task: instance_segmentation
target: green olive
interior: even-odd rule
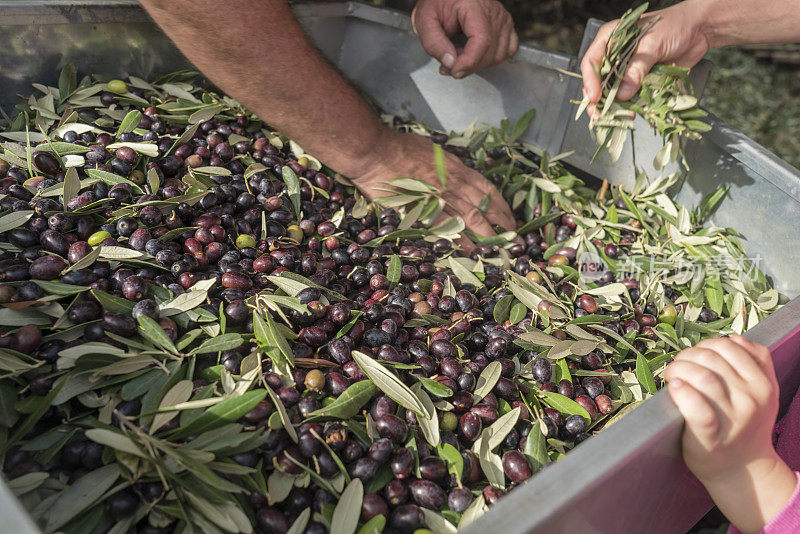
[[[236,241],[236,245],[239,249],[251,247],[252,248],[256,246],[256,242],[255,238],[251,235],[246,234],[242,234],[237,237]]]
[[[118,79],[114,79],[109,81],[107,85],[109,91],[119,94],[125,94],[128,90],[127,84],[123,81]]]
[[[458,417],[451,412],[443,412],[441,419],[440,428],[444,431],[451,432],[455,430],[458,424]]]
[[[88,244],[92,246],[98,245],[104,240],[111,237],[111,234],[107,231],[97,231],[90,236],[87,240]]]
[[[316,393],[320,393],[323,389],[325,385],[325,377],[323,373],[318,369],[313,369],[307,373],[304,383],[305,387],[309,390]]]
[[[543,279],[539,272],[535,271],[530,271],[525,275],[528,280],[536,284],[542,284],[544,280]]]
[[[302,243],[304,237],[304,233],[298,225],[293,224],[287,227],[287,234],[289,238],[298,243]]]
[[[658,317],[660,322],[666,323],[670,325],[674,325],[676,321],[677,317],[677,311],[674,305],[666,305],[661,311]]]

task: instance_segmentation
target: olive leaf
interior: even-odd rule
[[[636,364],[635,373],[637,379],[641,385],[648,393],[652,395],[656,393],[656,387],[652,372],[645,357],[641,354],[637,354],[636,359]]]
[[[181,427],[169,435],[171,439],[177,439],[195,434],[199,434],[222,426],[239,419],[267,396],[267,390],[250,390],[240,396],[226,399],[210,407],[199,416],[186,425]]]
[[[120,475],[119,465],[115,462],[90,472],[78,479],[71,485],[59,493],[57,498],[52,502],[44,517],[46,530],[53,533],[83,511],[95,504],[98,500],[118,479]]]
[[[161,326],[151,318],[141,313],[137,318],[139,325],[140,334],[144,337],[158,346],[174,354],[178,353],[172,341]]]
[[[355,533],[361,513],[362,502],[364,493],[364,489],[360,479],[354,478],[348,485],[342,493],[341,497],[335,508],[331,522],[331,532],[346,534],[351,534]]]
[[[516,407],[500,417],[488,427],[488,440],[489,450],[493,450],[500,445],[516,424],[519,418],[521,410],[521,407]]]
[[[118,297],[97,289],[92,289],[91,292],[94,297],[104,309],[117,313],[129,314],[133,311],[134,303],[126,299]]]
[[[311,508],[306,507],[298,516],[286,532],[286,534],[303,534],[305,531],[311,516]]]
[[[426,440],[432,447],[436,447],[440,442],[439,421],[437,412],[432,401],[426,392],[422,390],[422,385],[420,381],[411,387],[412,392],[417,396],[426,410],[432,416],[428,417],[417,415],[417,422]]]
[[[160,408],[171,406],[188,401],[193,390],[193,383],[189,380],[182,380],[175,384],[163,397],[159,405]],[[153,434],[165,424],[178,414],[178,411],[169,411],[156,414],[153,419],[150,426],[150,433]]]
[[[157,157],[159,154],[158,146],[154,143],[148,142],[118,142],[108,145],[107,149],[116,149],[124,147],[130,148],[137,152],[137,153],[151,157]],[[149,176],[151,174],[148,170],[148,183],[150,183]]]
[[[559,411],[571,415],[580,415],[586,419],[590,424],[591,420],[591,416],[585,408],[570,398],[555,392],[541,391],[545,403]]]
[[[33,210],[24,210],[20,211],[16,211],[2,216],[0,216],[0,233],[3,233],[23,225],[33,216],[34,212]]]
[[[452,256],[449,256],[448,261],[453,272],[464,284],[471,284],[474,286],[479,287],[483,284],[480,279]]]
[[[515,300],[513,295],[505,295],[499,299],[495,305],[493,313],[493,317],[496,322],[501,324],[507,320],[508,320],[511,307],[512,303]]]
[[[395,254],[391,256],[388,266],[386,270],[386,276],[389,283],[390,287],[394,287],[400,281],[402,269],[402,261],[399,256]]]
[[[177,296],[170,301],[159,305],[161,317],[170,317],[186,311],[192,310],[204,302],[208,296],[207,290],[191,290]]]
[[[517,300],[514,300],[509,313],[508,321],[512,324],[516,324],[523,320],[526,316],[528,311],[526,306],[521,302]]]
[[[448,472],[456,475],[456,479],[460,481],[463,475],[464,463],[460,452],[455,447],[448,443],[441,443],[436,447],[436,451],[439,457],[447,464]]]
[[[371,398],[375,390],[375,385],[369,380],[362,380],[352,384],[332,402],[313,412],[308,415],[306,420],[313,420],[316,418],[332,418],[346,420],[356,415],[359,411]]]
[[[459,529],[464,528],[471,524],[488,511],[488,507],[482,494],[479,494],[463,513],[458,524]]]
[[[141,188],[135,183],[128,179],[108,171],[97,169],[85,169],[86,174],[90,177],[104,182],[112,186],[123,183],[130,185],[136,193],[142,194],[143,192]]]
[[[438,397],[449,397],[453,395],[454,391],[447,386],[435,380],[422,376],[417,376],[418,380],[425,389],[432,394]]]
[[[192,354],[201,354],[213,352],[217,352],[234,349],[242,345],[244,340],[241,334],[230,333],[217,336],[207,340],[198,347],[189,352]]]
[[[137,110],[130,110],[125,116],[118,127],[116,134],[116,137],[119,138],[121,134],[133,131],[137,127],[143,116],[141,112]],[[111,148],[117,148],[116,146]]]
[[[527,437],[524,452],[530,463],[533,468],[534,472],[538,470],[550,461],[547,451],[546,432],[546,426],[541,419],[537,419],[533,424]]]
[[[300,194],[300,183],[298,178],[294,171],[288,166],[284,166],[282,169],[282,177],[286,186],[286,190],[294,209],[295,218],[299,219],[301,209],[300,205],[301,201]]]
[[[504,490],[505,488],[505,477],[501,459],[499,456],[491,451],[489,440],[490,438],[490,432],[484,429],[481,435],[472,447],[478,456],[479,461],[482,471],[491,485]]]
[[[399,378],[374,359],[359,351],[353,351],[352,356],[360,368],[372,381],[379,389],[393,400],[405,408],[410,410],[419,416],[430,419],[434,414],[428,412],[419,397],[412,392]]]
[[[386,522],[386,518],[382,515],[379,514],[363,524],[361,528],[359,529],[357,534],[380,534],[383,532]]]
[[[473,395],[473,404],[476,404],[481,401],[484,397],[490,393],[499,380],[502,369],[500,362],[495,361],[488,364],[481,373],[478,378]]]
[[[438,513],[427,508],[421,507],[420,509],[422,512],[425,520],[425,524],[434,532],[444,534],[454,534],[457,530],[453,524]]]
[[[253,315],[254,334],[259,345],[267,354],[272,360],[277,369],[289,370],[288,368],[294,366],[294,355],[285,337],[277,327],[269,313],[262,315],[254,310]]]

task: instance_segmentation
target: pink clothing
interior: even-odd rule
[[[800,533],[800,392],[795,396],[787,414],[776,424],[774,439],[776,451],[789,467],[795,471],[798,477],[798,484],[789,501],[779,514],[766,524],[760,532],[764,534],[795,534]],[[728,529],[728,534],[740,534],[739,530],[732,526]]]

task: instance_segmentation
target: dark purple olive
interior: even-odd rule
[[[367,457],[363,457],[350,464],[348,471],[352,478],[358,478],[365,482],[371,480],[375,475],[380,466],[374,459]]]
[[[389,414],[384,414],[375,421],[378,432],[381,436],[392,440],[397,443],[401,443],[405,441],[407,431],[407,427],[404,421],[395,415]]]
[[[329,372],[326,376],[326,383],[325,390],[331,395],[337,397],[346,391],[350,384],[350,381],[343,375],[337,372]]]
[[[230,271],[223,274],[221,283],[223,287],[243,290],[244,292],[252,288],[252,282],[250,277],[243,273],[232,271]]]
[[[430,353],[435,357],[439,359],[449,358],[454,359],[458,357],[458,351],[455,345],[448,340],[440,339],[433,340],[430,345]]]
[[[582,385],[587,394],[590,398],[595,399],[599,395],[603,393],[604,387],[602,381],[597,377],[587,377],[582,380]]]
[[[445,477],[448,473],[446,464],[442,459],[436,456],[429,456],[420,461],[419,468],[422,478],[434,481],[439,481]]]
[[[453,404],[455,413],[461,413],[465,412],[470,409],[473,405],[473,394],[466,390],[462,390],[455,393],[450,399],[450,402]]]
[[[76,303],[71,306],[68,312],[68,317],[74,324],[80,324],[98,319],[100,316],[100,309],[96,303],[89,301],[82,301]]]
[[[531,364],[531,371],[534,379],[540,382],[544,383],[549,381],[552,375],[551,365],[550,361],[545,358],[535,358]]]
[[[257,511],[256,516],[256,523],[260,531],[266,534],[285,534],[288,529],[288,522],[282,511],[274,507],[264,507]]]
[[[490,424],[496,421],[498,417],[498,412],[495,406],[483,403],[473,406],[470,410],[470,412],[478,416],[484,424]]]
[[[508,343],[504,338],[498,337],[490,340],[487,344],[484,351],[487,357],[492,360],[503,357],[506,352]]]
[[[446,499],[446,495],[440,486],[429,480],[414,480],[409,485],[409,489],[410,495],[413,501],[420,506],[431,509],[437,510],[444,506]]]
[[[585,395],[577,395],[574,400],[588,411],[590,415],[594,418],[600,413],[595,403],[589,396]]]
[[[519,452],[515,450],[510,450],[505,452],[502,458],[502,463],[504,472],[513,482],[518,483],[522,482],[532,476],[532,470],[526,458]]]
[[[564,426],[565,431],[570,435],[574,437],[579,434],[586,431],[587,427],[587,423],[585,418],[580,415],[572,415],[568,417],[567,416]]]
[[[137,329],[137,325],[133,318],[116,312],[104,311],[102,323],[104,330],[125,337],[130,337],[136,333]]]
[[[138,497],[131,490],[124,490],[111,496],[106,502],[106,509],[108,513],[114,521],[119,521],[132,514],[139,503]]]
[[[482,429],[482,424],[481,419],[475,414],[471,412],[467,412],[460,417],[459,422],[459,435],[465,440],[469,442],[475,441],[478,437]]]
[[[47,255],[37,259],[31,264],[29,269],[31,278],[43,280],[53,280],[57,278],[62,270],[67,266],[66,262],[60,257],[52,255]]]
[[[393,451],[393,447],[392,440],[385,438],[381,438],[372,443],[368,451],[368,455],[379,464],[384,464],[391,458]]]
[[[302,342],[312,347],[319,347],[323,345],[327,342],[327,335],[322,329],[316,326],[310,326],[300,330],[299,337]],[[231,274],[230,272],[225,274]]]
[[[491,506],[504,496],[505,493],[500,489],[492,486],[486,486],[482,493],[486,503]]]
[[[389,508],[385,500],[375,493],[368,493],[363,495],[361,511],[361,520],[366,522],[376,516],[380,515],[387,517],[389,512]]]
[[[67,257],[68,261],[73,264],[75,263],[90,253],[92,249],[90,245],[85,241],[77,241],[70,246]]]
[[[565,396],[569,398],[573,398],[574,390],[572,382],[566,379],[559,380],[558,389],[558,393]]]
[[[452,490],[450,492],[447,500],[449,509],[456,513],[463,513],[473,501],[473,497],[472,492],[465,488],[460,487]]]
[[[397,507],[393,509],[389,518],[388,525],[400,534],[411,534],[418,529],[424,526],[424,517],[419,507],[413,504],[405,504]]]
[[[58,160],[51,152],[41,151],[35,151],[32,156],[34,166],[42,173],[50,176],[54,175],[62,169]]]
[[[127,278],[123,281],[121,288],[124,297],[130,300],[137,301],[143,298],[148,293],[148,286],[144,279],[139,276],[134,275]]]
[[[342,365],[351,360],[351,350],[348,344],[341,338],[332,339],[328,344],[328,353],[334,361]]]
[[[391,470],[395,477],[401,480],[409,478],[411,474],[414,464],[414,459],[411,451],[403,447],[396,450],[391,458],[390,465]]]
[[[395,507],[406,503],[408,499],[408,488],[406,483],[402,480],[394,479],[387,484],[383,491],[383,496],[391,507]]]

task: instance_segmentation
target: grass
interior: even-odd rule
[[[735,128],[741,131],[795,167],[800,168],[800,145],[797,141],[800,136],[800,99],[796,98],[800,91],[800,77],[795,69],[755,58],[746,51],[735,49],[719,49],[711,52],[707,57],[715,65],[701,101],[704,107]]]

